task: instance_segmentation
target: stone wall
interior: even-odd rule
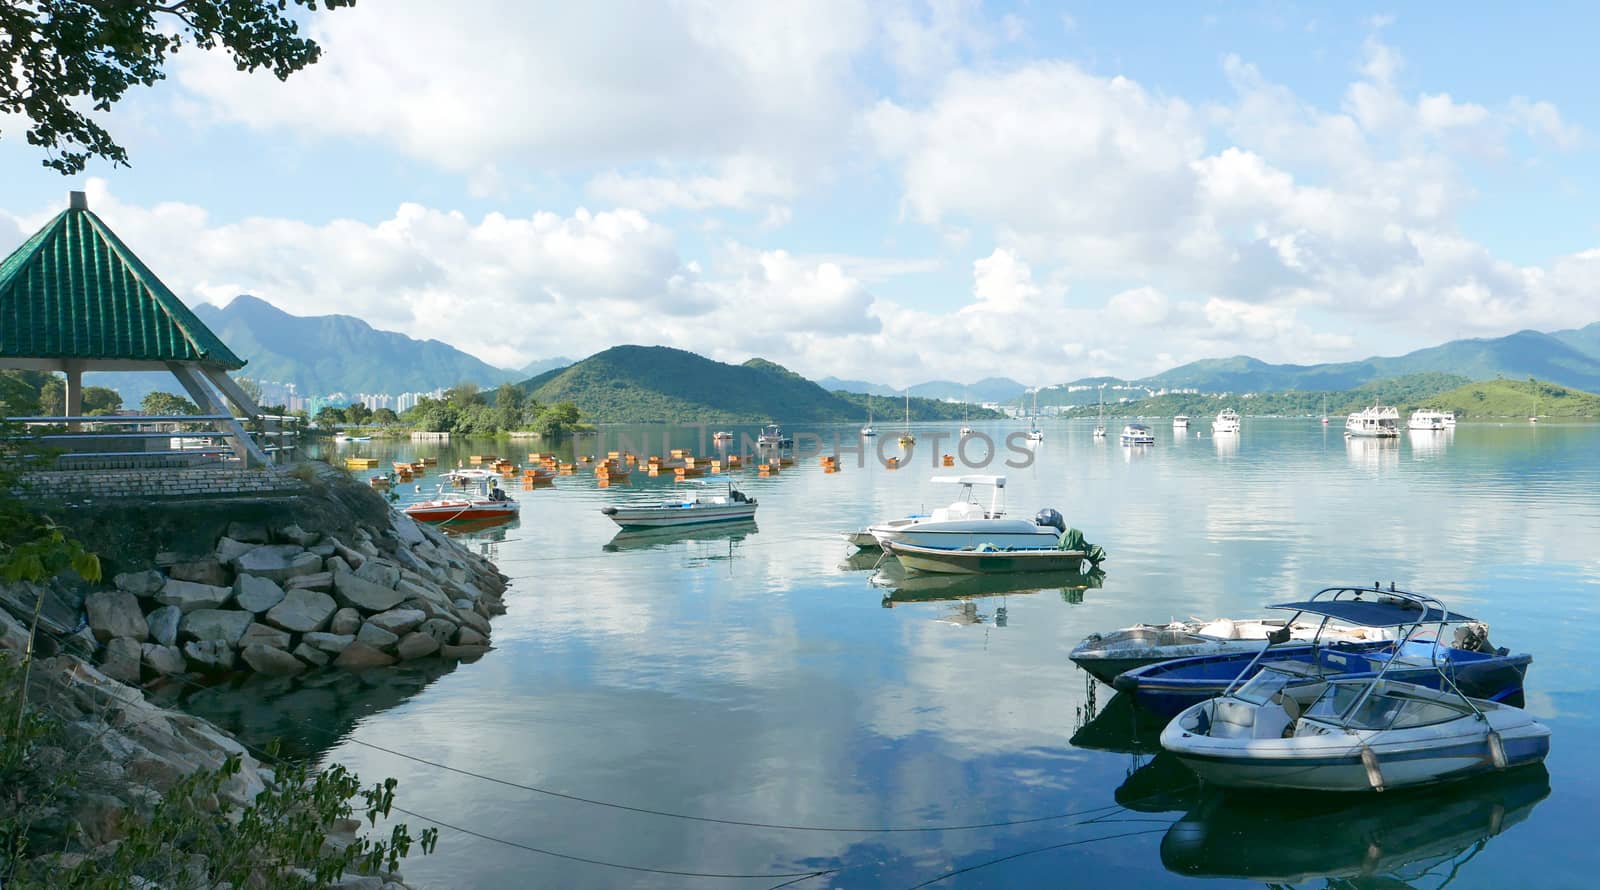
[[[58,470],[30,472],[24,475],[17,495],[68,502],[128,499],[182,499],[292,493],[306,490],[306,482],[276,467],[248,468],[210,467],[206,468],[159,468],[104,470]]]

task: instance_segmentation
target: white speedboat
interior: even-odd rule
[[[1440,431],[1453,427],[1455,419],[1453,413],[1425,410],[1417,410],[1412,413],[1408,419],[1407,428],[1414,431]]]
[[[893,543],[903,543],[915,546],[945,548],[973,547],[987,544],[998,547],[1053,547],[1066,528],[1065,521],[1056,510],[1044,509],[1032,520],[1006,518],[1002,499],[1007,477],[987,475],[933,476],[932,482],[960,485],[959,499],[927,514],[918,514],[872,524],[865,529],[881,547]],[[975,500],[974,489],[980,486],[992,486],[990,504],[986,507]]]
[[[1220,412],[1212,423],[1212,434],[1238,434],[1241,429],[1241,419],[1239,414],[1230,407]]]
[[[1399,412],[1395,407],[1375,405],[1348,415],[1345,431],[1346,437],[1363,438],[1399,438]]]
[[[754,517],[758,502],[729,484],[725,495],[712,495],[702,491],[684,500],[664,502],[631,504],[601,508],[601,512],[625,530],[673,527],[707,523],[747,520]]]
[[[1549,730],[1519,707],[1464,695],[1439,645],[1447,624],[1470,620],[1451,613],[1435,597],[1391,590],[1329,589],[1306,601],[1281,607],[1348,623],[1409,628],[1398,637],[1411,638],[1425,627],[1436,628],[1430,659],[1391,657],[1372,675],[1323,678],[1299,661],[1262,663],[1265,647],[1221,695],[1186,708],[1162,731],[1161,743],[1204,781],[1221,787],[1340,792],[1382,790],[1435,783],[1544,761],[1549,749]],[[1404,682],[1387,677],[1392,669],[1409,673],[1430,670],[1432,682]]]
[[[1155,445],[1155,438],[1150,428],[1143,424],[1129,424],[1124,427],[1120,438],[1122,445]]]
[[[1164,625],[1141,624],[1087,637],[1071,651],[1069,658],[1092,675],[1109,684],[1118,674],[1147,665],[1182,658],[1229,653],[1252,652],[1261,649],[1270,634],[1281,634],[1287,626],[1291,640],[1310,640],[1316,636],[1320,622],[1289,622],[1283,618],[1259,618],[1174,621]],[[1323,630],[1322,638],[1331,642],[1362,642],[1393,638],[1387,629],[1331,625]]]
[[[765,427],[758,437],[757,444],[759,448],[787,448],[793,446],[793,439],[782,431],[781,426],[777,424],[770,424]]]
[[[1178,429],[1187,430],[1191,420],[1185,415],[1176,415],[1173,420],[1173,429]]]

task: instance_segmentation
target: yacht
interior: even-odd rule
[[[1395,407],[1374,405],[1359,412],[1351,413],[1348,417],[1345,430],[1346,437],[1371,438],[1399,438],[1399,412]]]
[[[872,424],[871,397],[870,392],[867,396],[868,417],[866,425],[860,430],[860,437],[875,437],[877,434]]]
[[[1212,423],[1212,430],[1214,434],[1236,434],[1240,432],[1241,426],[1240,414],[1228,407],[1218,414]]]
[[[1065,529],[1064,522],[1056,510],[1042,510],[1034,520],[1006,518],[1003,501],[1006,477],[990,475],[932,476],[933,483],[959,485],[959,497],[947,506],[929,512],[875,523],[865,530],[881,546],[897,543],[947,549],[988,545],[999,548],[1031,548],[1054,547]],[[992,489],[988,507],[977,501],[973,489],[986,486]]]
[[[1155,438],[1150,428],[1143,424],[1129,424],[1124,427],[1120,437],[1122,445],[1155,445]]]
[[[1034,391],[1034,402],[1032,415],[1030,419],[1030,429],[1026,436],[1029,441],[1043,441],[1044,435],[1037,425],[1038,408],[1037,403],[1037,388]]]
[[[1190,420],[1188,416],[1184,415],[1176,415],[1173,420],[1173,427],[1176,431],[1178,429],[1187,430],[1189,426]]]
[[[898,439],[898,444],[903,448],[908,448],[914,446],[916,441],[915,436],[909,431],[909,389],[907,389],[905,396],[905,426],[903,434]]]
[[[1416,410],[1409,416],[1408,425],[1408,430],[1435,431],[1453,428],[1455,419],[1453,413],[1449,413],[1427,410]]]
[[[1098,439],[1104,439],[1106,436],[1106,429],[1104,424],[1103,409],[1103,390],[1104,386],[1103,383],[1100,387],[1099,405],[1097,419],[1097,424],[1093,433],[1093,438]]]
[[[793,446],[793,438],[783,433],[779,424],[768,424],[758,437],[758,447],[765,448],[787,448]]]

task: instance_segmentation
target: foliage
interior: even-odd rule
[[[82,392],[81,399],[81,409],[85,416],[93,416],[113,414],[122,407],[123,402],[122,397],[116,390],[98,386],[85,386]]]
[[[0,3],[0,30],[7,38],[0,42],[0,114],[19,114],[28,122],[27,141],[47,151],[46,166],[68,175],[81,172],[92,156],[126,166],[128,154],[87,111],[107,112],[134,85],[150,86],[163,79],[166,59],[188,43],[205,50],[225,47],[240,71],[266,68],[281,80],[318,60],[321,51],[314,41],[300,35],[300,26],[287,11],[288,0],[214,0],[87,2],[80,0],[34,0],[28,3]],[[349,6],[354,0],[319,0],[326,8]],[[293,0],[294,4],[315,11],[318,0]]]
[[[0,417],[9,416],[39,416],[41,412],[40,399],[41,390],[48,380],[54,377],[49,372],[26,370],[0,370]]]
[[[344,410],[330,405],[325,405],[317,411],[313,419],[319,428],[327,429],[335,427],[346,422],[346,416]]]
[[[910,400],[910,418],[914,421],[939,420],[976,420],[999,419],[1006,417],[1003,413],[986,409],[974,404],[952,402],[912,396]],[[875,424],[890,424],[905,417],[906,399],[902,397],[871,397],[871,406]],[[836,391],[831,394],[858,407],[858,417],[865,419],[868,405],[868,396],[852,392]]]
[[[490,394],[478,391],[473,384],[463,384],[448,390],[446,399],[423,398],[399,419],[417,430],[468,436],[490,436],[505,432],[533,430],[548,439],[558,438],[569,433],[580,424],[580,411],[570,401],[543,406],[519,386],[502,385]]]
[[[386,426],[394,425],[399,422],[399,418],[395,411],[386,407],[382,407],[373,412],[371,422],[379,425]]]
[[[1170,393],[1166,395],[1106,405],[1107,416],[1165,416],[1184,414],[1199,417],[1214,415],[1225,408],[1232,408],[1244,414],[1263,416],[1303,416],[1321,414],[1325,399],[1329,416],[1341,416],[1373,404],[1389,404],[1404,408],[1435,405],[1439,394],[1465,383],[1467,379],[1454,375],[1430,372],[1374,381],[1349,390],[1275,392],[1220,396]],[[1075,416],[1089,416],[1097,411],[1093,402],[1075,409]]]
[[[1501,379],[1468,384],[1439,396],[1430,402],[1468,417],[1600,418],[1600,395],[1564,387],[1547,381]]]
[[[363,403],[358,401],[350,404],[343,412],[345,422],[356,425],[361,425],[370,421],[373,412]]]
[[[233,378],[234,382],[256,405],[260,406],[264,396],[263,388],[260,381],[254,378],[241,376]]]
[[[201,414],[199,408],[191,401],[181,396],[166,392],[156,391],[147,394],[141,402],[140,410],[144,414],[152,416],[176,416]]]

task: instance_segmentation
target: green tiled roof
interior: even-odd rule
[[[201,362],[236,371],[245,364],[162,283],[93,212],[76,208],[63,211],[0,263],[0,362],[7,358],[46,358]]]

